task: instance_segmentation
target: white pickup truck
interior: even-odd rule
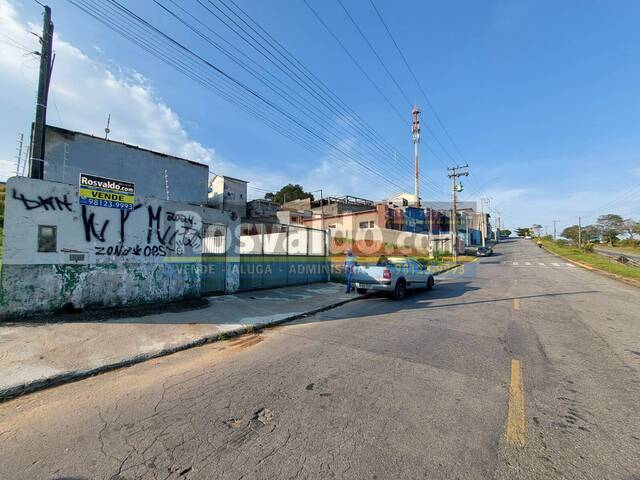
[[[433,275],[418,261],[410,257],[389,257],[381,256],[376,265],[358,265],[354,267],[352,281],[358,293],[363,294],[369,290],[390,292],[396,300],[403,298],[407,289],[422,289],[431,290],[435,283]]]

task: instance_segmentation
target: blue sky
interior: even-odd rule
[[[640,136],[640,68],[636,59],[640,58],[640,3],[631,1],[555,2],[531,1],[392,2],[387,0],[375,1],[459,150],[459,154],[429,109],[367,0],[342,0],[405,91],[423,110],[423,123],[429,124],[437,139],[423,128],[421,159],[424,198],[446,201],[449,190],[445,165],[469,161],[470,171],[461,200],[491,197],[493,208],[502,214],[505,225],[512,227],[534,223],[569,225],[581,214],[589,224],[600,213],[615,212],[640,219]],[[112,138],[209,162],[212,170],[248,179],[253,197],[289,182],[302,183],[307,190],[324,189],[325,194],[356,195],[377,200],[412,188],[411,168],[401,160],[364,154],[360,158],[388,180],[365,174],[341,153],[367,152],[366,140],[340,130],[344,118],[332,118],[339,153],[331,147],[310,151],[275,132],[260,121],[140,50],[66,1],[52,0],[57,58],[52,81],[52,106],[49,110],[49,123],[101,135],[108,112],[112,114]],[[285,46],[406,160],[412,156],[411,132],[308,9],[302,0],[236,0],[255,20]],[[34,2],[0,0],[0,72],[2,80],[0,123],[0,172],[4,178],[12,174],[17,133],[27,132],[33,113],[37,60],[19,47],[35,48],[35,38],[27,32],[39,28],[41,8]],[[361,38],[336,0],[308,0],[408,122],[410,107]],[[215,64],[261,93],[273,94],[242,69],[184,28],[153,3],[145,0],[125,4]],[[276,70],[192,0],[180,2],[213,30],[277,74]]]

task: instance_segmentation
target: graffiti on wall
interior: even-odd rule
[[[145,209],[143,204],[139,203],[126,210],[120,210],[117,219],[113,219],[113,214],[108,215],[101,209],[94,210],[86,205],[79,205],[81,224],[81,241],[93,244],[94,253],[98,256],[121,257],[162,257],[170,255],[200,254],[202,245],[202,219],[196,211],[171,211],[164,209],[162,205],[147,205]],[[73,214],[76,207],[66,195],[30,198],[13,188],[12,198],[19,201],[26,211],[41,209],[48,212],[65,215]],[[137,216],[135,224],[131,221],[133,216]]]
[[[72,203],[68,200],[67,195],[63,195],[62,198],[55,196],[51,196],[44,198],[40,196],[36,198],[30,199],[23,194],[19,193],[14,189],[12,193],[12,198],[21,201],[26,210],[32,210],[41,208],[47,211],[51,210],[56,211],[72,211]]]

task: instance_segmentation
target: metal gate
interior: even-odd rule
[[[220,293],[225,291],[226,281],[226,251],[227,229],[224,224],[203,224],[202,263],[201,289],[203,294],[216,293]]]

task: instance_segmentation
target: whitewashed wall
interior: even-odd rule
[[[6,194],[1,314],[58,309],[68,304],[78,307],[93,305],[117,305],[171,300],[200,295],[200,270],[203,223],[218,223],[227,225],[229,255],[232,262],[237,255],[239,224],[230,220],[229,214],[214,209],[187,203],[166,201],[137,195],[135,209],[130,212],[106,208],[79,205],[77,187],[66,184],[14,176],[7,183]],[[38,252],[38,225],[55,226],[57,230],[56,252]],[[233,269],[228,269],[227,292],[237,288],[238,280],[233,277]]]

